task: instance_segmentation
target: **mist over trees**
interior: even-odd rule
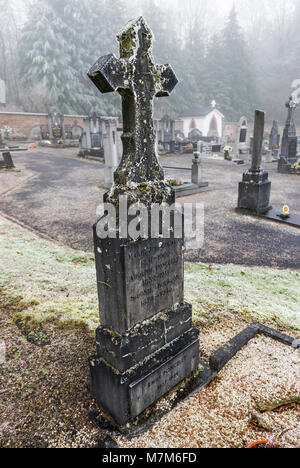
[[[171,63],[179,79],[179,84],[170,98],[156,100],[156,113],[167,113],[175,117],[189,107],[197,105],[209,105],[213,98],[227,120],[237,120],[244,114],[251,119],[255,108],[259,107],[265,110],[269,120],[275,119],[284,120],[286,112],[283,105],[291,92],[291,82],[300,77],[300,0],[237,0],[228,14],[216,7],[221,4],[216,0],[175,0],[163,2],[154,0],[60,0],[0,0],[0,77],[7,82],[8,108],[36,112],[44,112],[54,105],[63,113],[84,114],[96,111],[104,115],[120,115],[120,98],[115,95],[101,95],[86,76],[86,72],[99,56],[112,52],[118,54],[116,33],[129,19],[143,14],[155,34],[154,55],[157,63]]]

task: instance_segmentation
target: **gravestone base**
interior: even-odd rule
[[[239,183],[238,209],[247,210],[256,214],[263,214],[268,212],[272,208],[269,203],[270,201],[271,183],[268,179],[268,172],[264,171],[257,173],[249,171],[243,174],[243,181]]]
[[[104,152],[103,148],[99,148],[101,149],[81,149],[78,154],[78,157],[85,158],[90,158],[88,157],[95,158],[101,160],[101,162],[104,162]]]
[[[298,161],[298,158],[287,159],[283,157],[279,157],[281,158],[278,161],[278,172],[281,173],[291,173],[291,169],[292,165]]]
[[[203,182],[199,184],[195,184],[186,182],[182,185],[172,187],[175,193],[175,197],[178,198],[180,197],[192,195],[198,193],[209,190],[208,183],[209,182]]]
[[[91,392],[100,407],[116,421],[122,427],[135,418],[175,386],[199,368],[199,331],[191,327],[191,307],[185,304],[169,316],[169,325],[173,324],[167,332],[163,333],[162,323],[166,324],[168,320],[161,315],[150,323],[141,324],[138,329],[122,336],[110,336],[110,331],[99,328],[97,332],[97,355],[90,358]],[[120,355],[110,352],[114,348]],[[175,322],[175,315],[178,320],[178,327]],[[155,342],[150,342],[150,336],[152,340],[156,338]],[[143,329],[144,335],[139,334]],[[185,321],[187,314],[189,318]],[[187,327],[187,331],[183,332]]]

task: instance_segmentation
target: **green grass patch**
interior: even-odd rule
[[[83,327],[93,332],[99,323],[98,305],[94,256],[90,253],[79,252],[67,247],[62,247],[41,238],[0,216],[0,302],[12,311],[15,322],[22,323],[27,327],[52,322],[62,327]],[[290,329],[300,330],[300,274],[296,271],[257,267],[245,267],[234,265],[211,265],[186,263],[185,268],[185,295],[188,302],[192,303],[195,319],[203,317],[209,321],[217,319],[229,312],[238,312],[258,320],[268,320]]]

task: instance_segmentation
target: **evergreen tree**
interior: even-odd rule
[[[257,100],[253,74],[251,68],[251,61],[247,46],[237,20],[235,7],[233,7],[223,31],[219,36],[214,36],[209,47],[206,62],[206,67],[205,80],[207,87],[207,104],[213,97],[218,102],[218,106],[221,108],[227,119],[238,120],[242,114],[252,117],[253,111],[258,104]]]
[[[54,105],[58,107],[61,112],[70,113],[75,111],[78,103],[78,100],[76,91],[79,85],[77,75],[72,60],[74,53],[74,45],[67,40],[68,36],[70,32],[67,25],[64,20],[63,7],[67,3],[63,0],[59,3],[53,0],[38,0],[31,4],[31,15],[24,29],[21,44],[20,55],[20,59],[21,74],[24,85],[29,89],[33,89],[40,86],[45,90],[46,96],[45,103],[49,106]]]
[[[118,0],[111,2],[107,0],[47,0],[35,0],[31,6],[31,15],[23,31],[20,54],[20,70],[23,82],[32,95],[31,99],[26,105],[33,110],[46,110],[37,107],[49,107],[55,105],[61,112],[85,114],[95,111],[103,115],[111,115],[120,113],[120,107],[118,98],[114,96],[101,96],[99,92],[86,76],[87,71],[101,55],[116,50],[117,41],[110,31],[117,30],[124,19],[121,13],[122,1]],[[37,97],[33,90],[45,95],[44,105]],[[116,28],[110,29],[116,15],[120,16]]]

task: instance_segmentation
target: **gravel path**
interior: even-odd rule
[[[66,331],[50,325],[32,335],[29,328],[19,327],[11,320],[12,304],[0,307],[0,339],[6,343],[6,362],[1,365],[0,384],[0,447],[94,447],[109,434],[121,447],[243,447],[255,440],[276,437],[282,430],[291,428],[282,441],[289,447],[300,446],[299,405],[292,404],[273,411],[263,412],[259,410],[260,405],[280,400],[292,400],[300,396],[299,378],[300,353],[264,337],[256,337],[229,363],[209,386],[180,404],[140,436],[132,439],[123,436],[104,423],[103,415],[90,396],[88,385],[89,379],[87,359],[94,351],[94,338],[81,329]],[[209,354],[250,323],[237,313],[212,323],[201,323],[201,359],[207,361]],[[143,414],[139,421],[169,408],[176,394],[172,392]],[[33,336],[49,340],[45,346],[34,344]],[[268,429],[262,429],[258,424],[262,424]]]
[[[35,174],[35,178],[28,181],[20,188],[0,198],[0,210],[46,235],[74,248],[89,251],[93,251],[92,232],[91,226],[97,219],[97,205],[102,200],[104,171],[100,163],[76,159],[76,150],[37,150],[24,153],[14,153],[14,159],[17,167]],[[300,268],[300,240],[299,229],[281,225],[247,216],[236,214],[234,210],[237,202],[237,187],[247,166],[238,167],[206,161],[203,163],[204,179],[210,183],[211,191],[180,199],[183,202],[205,202],[205,242],[201,250],[188,252],[186,258],[190,260],[211,263],[272,266],[282,268]],[[272,204],[279,209],[284,203],[288,203],[292,211],[299,212],[299,190],[300,178],[296,176],[277,174],[275,164],[266,164],[272,183]],[[175,157],[163,157],[161,161],[164,166],[191,167],[191,155],[179,155]],[[188,179],[190,173],[167,170],[166,175]],[[0,173],[0,187],[7,176],[6,173]]]

